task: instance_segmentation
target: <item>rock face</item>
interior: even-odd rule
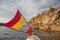
[[[46,11],[44,11],[31,19],[29,22],[30,23],[30,27],[31,27],[36,30],[53,30],[60,31],[60,7],[56,8],[49,7],[49,9],[48,7]]]

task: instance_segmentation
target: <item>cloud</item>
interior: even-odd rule
[[[2,17],[12,19],[16,13],[16,10],[19,9],[22,13],[22,14],[25,18],[27,21],[31,19],[31,18],[35,16],[39,13],[47,8],[50,4],[54,7],[58,6],[59,4],[60,6],[60,0],[0,0],[0,17]]]
[[[10,21],[10,19],[6,18],[4,18],[0,17],[1,21],[0,19],[0,23],[6,23]]]

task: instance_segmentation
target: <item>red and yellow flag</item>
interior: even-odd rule
[[[27,24],[28,25],[26,21],[22,15],[21,12],[20,13],[18,9],[17,12],[15,16],[12,20],[7,23],[6,23],[3,25],[12,29],[18,30],[23,29],[24,26],[23,25]],[[32,33],[32,29],[30,27],[26,29],[28,30],[24,31],[29,34]]]

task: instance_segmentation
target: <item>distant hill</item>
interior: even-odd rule
[[[50,8],[49,6],[46,10],[34,17],[29,21],[30,25],[30,27],[31,27],[36,30],[51,30],[60,31],[60,7],[56,8],[54,8],[50,6]]]
[[[2,24],[4,23],[0,23],[0,26],[4,25]]]

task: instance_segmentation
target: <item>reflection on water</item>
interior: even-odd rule
[[[47,31],[45,31],[39,30],[41,31],[37,30],[34,30],[34,33],[39,36],[40,39],[43,40],[60,40],[60,32],[58,31],[49,31],[51,32]]]
[[[19,32],[5,27],[1,26],[0,27],[0,40],[25,40],[28,35],[22,32]],[[45,31],[39,30],[41,31],[35,30],[32,31],[36,34],[34,35],[40,36],[38,37],[42,40],[60,40],[60,32],[55,31],[47,32],[49,31]]]

